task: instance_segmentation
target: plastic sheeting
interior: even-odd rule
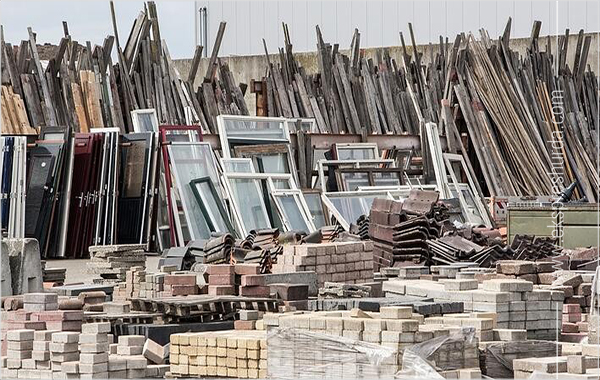
[[[342,337],[291,328],[273,327],[268,329],[267,336],[268,358],[268,376],[277,379],[317,378],[322,379],[339,379],[343,378],[364,379],[392,378],[398,369],[397,360],[397,351],[392,348]]]
[[[450,335],[434,338],[407,348],[404,352],[402,363],[402,371],[397,374],[403,377],[435,379],[440,379],[445,378],[438,372],[466,368],[479,367],[478,351],[477,346],[478,342],[475,336],[475,328],[462,328],[459,332]]]

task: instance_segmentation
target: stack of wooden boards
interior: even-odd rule
[[[12,87],[3,85],[1,89],[2,128],[2,134],[37,134],[37,131],[31,127],[25,108],[23,100],[19,95],[14,93]]]
[[[474,172],[481,188],[491,195],[540,195],[560,192],[563,187],[555,184],[579,181],[577,196],[585,196],[592,202],[598,200],[592,190],[600,184],[600,178],[595,170],[598,150],[596,143],[599,125],[597,108],[598,92],[596,76],[586,64],[592,37],[579,32],[573,68],[566,62],[570,30],[558,38],[558,60],[552,54],[550,36],[547,41],[545,50],[540,49],[540,21],[534,23],[529,47],[523,56],[509,46],[511,23],[510,18],[503,35],[494,42],[483,29],[478,40],[470,33],[457,35],[452,47],[440,37],[439,51],[430,46],[428,57],[417,50],[411,25],[409,24],[412,50],[407,49],[401,33],[402,54],[399,65],[386,48],[377,52],[377,59],[366,59],[360,48],[360,34],[355,30],[349,55],[341,54],[338,44],[325,43],[317,25],[318,71],[309,75],[294,57],[287,28],[284,24],[285,48],[279,50],[279,64],[267,58],[269,67],[268,75],[263,82],[265,104],[260,105],[268,116],[315,117],[318,130],[313,132],[367,134],[408,133],[421,135],[426,177],[432,179],[434,158],[430,157],[424,123],[437,123],[441,134],[446,135],[449,153],[461,153],[470,171]],[[467,146],[460,139],[461,133],[467,133],[470,140]],[[476,160],[471,164],[467,148],[475,153]]]

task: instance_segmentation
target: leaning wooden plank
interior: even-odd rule
[[[203,46],[199,45],[197,45],[195,51],[188,75],[187,82],[193,85],[193,84],[195,80],[200,61],[202,57]]]
[[[213,48],[204,79],[205,82],[209,82],[213,80],[212,79],[216,70],[216,62],[221,43],[225,32],[226,22],[221,22],[219,27]]]
[[[42,69],[37,49],[36,40],[32,28],[28,26],[29,39],[29,43],[33,60],[42,90],[42,95],[44,100],[44,104],[46,112],[48,119],[48,124],[51,126],[57,126],[57,120],[54,108],[51,100],[51,96],[49,90],[44,73]]]
[[[37,85],[33,74],[22,74],[20,75],[23,91],[25,104],[30,117],[31,123],[34,127],[41,127],[47,125],[45,121]]]
[[[72,92],[74,105],[74,109],[77,116],[79,128],[79,132],[84,133],[89,133],[89,125],[88,118],[84,104],[84,100],[82,95],[81,86],[76,83],[71,83]]]

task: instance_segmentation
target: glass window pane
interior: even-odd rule
[[[306,202],[309,210],[313,218],[313,223],[317,229],[322,227],[326,225],[326,222],[323,207],[321,200],[320,194],[316,193],[305,193],[304,196]]]
[[[272,141],[276,140],[288,142],[288,139],[285,132],[283,121],[250,120],[240,120],[224,119],[224,122],[227,138],[230,142],[250,140],[268,140]]]
[[[296,199],[293,195],[289,195],[285,196],[277,196],[277,198],[280,202],[281,207],[282,205],[283,212],[292,230],[303,231],[308,233],[309,229],[305,221]]]
[[[253,168],[252,163],[249,159],[247,160],[243,160],[223,159],[222,164],[224,172],[229,173],[252,173],[254,172]]]
[[[257,170],[262,173],[282,173],[287,174],[291,173],[288,162],[287,154],[272,154],[268,155],[255,156],[255,159]]]
[[[370,148],[338,148],[338,155],[337,160],[359,160],[372,159],[376,159],[374,150]]]
[[[210,177],[221,199],[222,192],[214,158],[210,145],[206,144],[172,144],[169,148],[169,152],[175,177],[187,223],[187,227],[190,231],[190,239],[206,238],[210,237],[211,232],[207,225],[199,205],[196,201],[190,184],[192,180],[204,177]]]
[[[328,197],[338,211],[348,223],[355,223],[360,216],[369,214],[374,199],[378,197],[380,198],[386,196],[378,195],[366,195],[362,196],[333,197]]]
[[[208,182],[198,182],[190,184],[190,186],[196,186],[201,201],[205,208],[214,227],[216,231],[221,232],[225,232],[229,231],[228,225],[224,217],[221,213],[222,205],[223,204],[219,205],[220,199],[216,199],[212,189]]]
[[[232,190],[232,195],[235,201],[243,223],[247,231],[259,228],[272,228],[266,215],[266,211],[260,190],[260,181],[253,179],[229,179]]]
[[[369,186],[369,179],[367,173],[351,173],[345,172],[347,173],[342,173],[342,180],[344,184],[345,191],[357,191],[359,186]]]

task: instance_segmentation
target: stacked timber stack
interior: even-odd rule
[[[3,85],[1,89],[2,131],[2,135],[24,134],[37,134],[37,132],[30,124],[26,111],[24,102],[20,95],[14,93],[12,86],[5,86]]]

